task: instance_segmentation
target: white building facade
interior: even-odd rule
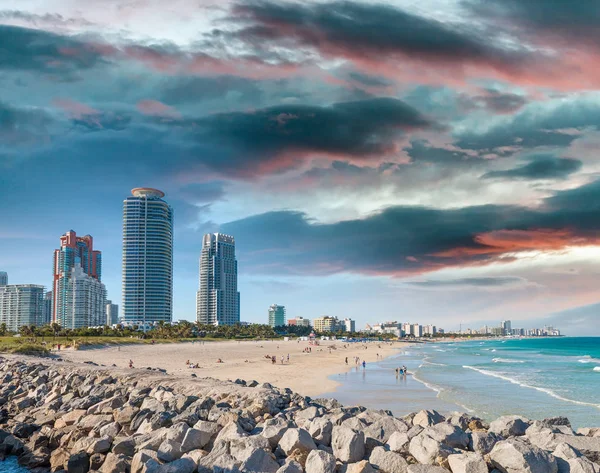
[[[93,326],[103,326],[106,321],[106,290],[104,284],[98,280],[85,273],[80,265],[76,264],[71,271],[67,284],[66,291],[65,312],[63,318],[60,322],[61,327],[65,328],[74,329]]]
[[[240,294],[237,288],[238,265],[235,255],[235,237],[219,233],[204,234],[199,264],[199,287],[196,300],[196,315],[197,321],[203,324],[222,325],[232,325],[240,322]]]
[[[17,332],[21,326],[36,325],[42,325],[44,305],[44,286],[38,285],[25,284],[21,285],[6,285],[0,286],[0,324],[6,324],[6,328],[10,331]]]

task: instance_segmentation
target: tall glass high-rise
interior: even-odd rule
[[[232,325],[240,322],[240,295],[237,289],[237,261],[235,257],[235,240],[233,236],[217,233],[204,235],[200,259],[199,290],[197,294],[197,321],[204,324],[223,325]]]
[[[122,320],[126,323],[142,325],[163,321],[172,322],[173,262],[173,210],[163,199],[164,193],[159,190],[150,188],[136,188],[132,190],[132,195],[124,200],[123,217],[122,295]]]

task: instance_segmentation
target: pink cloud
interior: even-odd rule
[[[159,101],[150,99],[146,99],[141,101],[137,103],[137,107],[140,112],[146,115],[151,116],[161,117],[175,119],[181,118],[181,114],[177,110],[172,107],[165,104]]]

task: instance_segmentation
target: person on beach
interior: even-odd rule
[[[281,359],[281,363],[283,366],[284,362],[284,357],[282,354]]]
[[[288,352],[287,357],[287,362],[289,365],[290,356]]]
[[[363,359],[362,366],[364,370],[366,367],[366,363]]]
[[[129,367],[130,369],[133,368],[133,361],[131,360],[129,360]]]
[[[346,357],[345,360],[345,364],[348,365],[348,357]]]

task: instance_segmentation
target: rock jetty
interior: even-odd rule
[[[343,406],[333,399],[312,399],[270,385],[240,380],[225,382],[207,378],[191,378],[185,382],[167,375],[47,362],[37,362],[12,357],[0,359],[0,457],[16,455],[20,464],[35,472],[104,473],[237,473],[449,473],[600,473],[600,429],[580,429],[575,433],[566,418],[560,417],[536,421],[517,416],[501,417],[488,425],[480,419],[463,413],[455,413],[445,417],[436,411],[424,411],[398,418],[390,412]]]

